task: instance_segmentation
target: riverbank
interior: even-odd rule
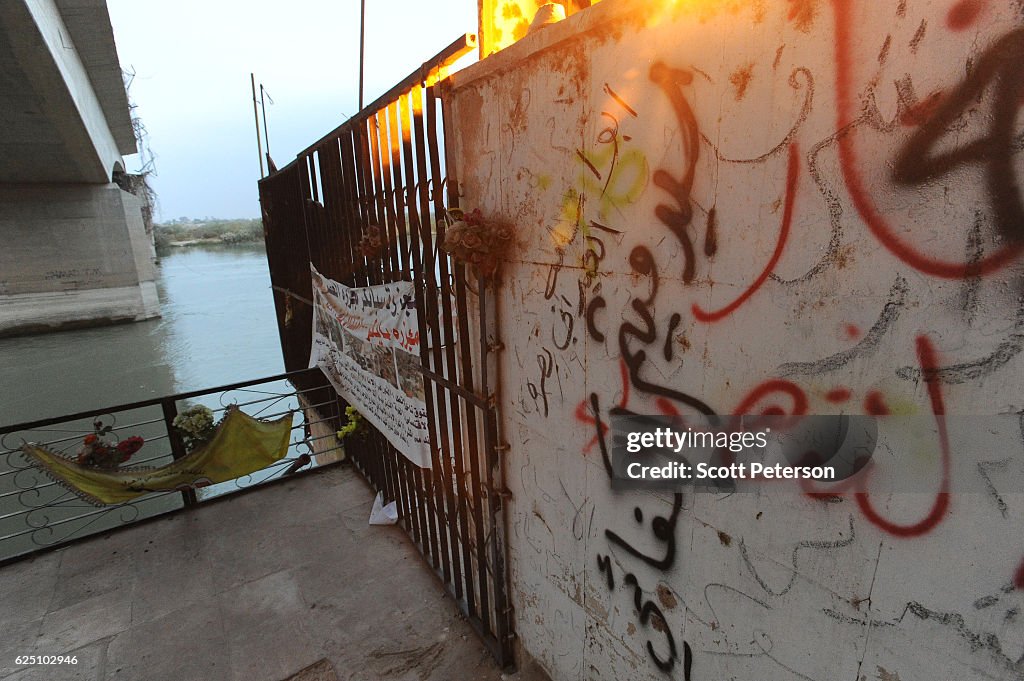
[[[226,240],[220,237],[211,237],[209,238],[201,238],[178,241],[169,241],[159,246],[158,249],[181,248],[195,246],[263,246],[262,236],[259,240],[249,240],[243,241],[230,239]]]
[[[211,245],[262,244],[264,239],[262,221],[257,218],[223,219],[196,219],[180,218],[175,220],[154,224],[154,242],[157,249],[178,248],[200,245]]]

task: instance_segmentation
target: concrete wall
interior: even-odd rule
[[[111,184],[102,186],[84,185],[0,185],[0,233],[5,247],[0,250],[0,335],[151,318],[160,315],[155,280],[155,255],[151,239],[142,224],[140,200]]]
[[[985,494],[871,495],[824,500],[798,494],[665,495],[611,492],[598,441],[610,411],[756,413],[776,408],[785,413],[1017,413],[1023,408],[1024,307],[1021,296],[1020,106],[1024,44],[1020,3],[979,0],[664,2],[606,0],[455,75],[447,127],[456,129],[450,162],[461,183],[462,205],[513,221],[519,237],[504,269],[499,306],[504,350],[501,394],[510,504],[509,556],[518,640],[558,681],[573,679],[1015,679],[1024,678],[1023,498],[992,477]],[[1017,448],[991,453],[1006,468],[1022,465]]]

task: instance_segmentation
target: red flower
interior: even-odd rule
[[[128,458],[142,447],[144,443],[144,439],[139,436],[133,436],[121,441],[116,445],[117,451],[123,456],[122,461]]]

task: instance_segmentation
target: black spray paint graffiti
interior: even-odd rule
[[[971,628],[962,614],[954,612],[945,612],[931,609],[918,602],[911,601],[906,604],[900,615],[890,620],[851,617],[830,608],[824,609],[824,614],[837,621],[849,624],[880,629],[905,627],[913,622],[930,623],[945,629],[962,642],[971,653],[984,650],[991,655],[991,660],[1001,672],[1013,674],[1013,678],[1019,678],[1024,672],[1024,658],[1016,659],[1003,649],[998,636],[993,632],[979,631]],[[1013,584],[1007,584],[1000,590],[1002,595],[992,595],[980,598],[973,604],[977,610],[991,607],[1000,601],[1005,595],[1014,593],[1016,589]],[[1011,606],[1002,619],[1007,622],[1016,617],[1018,612],[1016,607]],[[982,672],[986,676],[990,675]]]
[[[1024,208],[1018,188],[1014,157],[1019,150],[1014,130],[1021,99],[1024,94],[1024,79],[1020,74],[1020,66],[1024,56],[1024,29],[1018,29],[1007,34],[987,50],[976,62],[968,78],[940,102],[936,110],[902,148],[895,161],[892,175],[895,182],[906,185],[917,185],[934,180],[965,165],[980,164],[985,165],[985,181],[998,230],[1008,240],[1024,239]],[[996,88],[987,135],[945,152],[935,153],[936,147],[943,146],[943,139],[959,117],[975,106],[978,99],[991,84]]]
[[[554,365],[553,357],[550,351],[546,348],[542,348],[542,354],[536,356],[539,369],[539,386],[535,383],[531,381],[527,381],[527,391],[530,396],[542,411],[545,418],[549,415],[549,403],[546,382],[551,378]]]
[[[953,385],[978,380],[994,373],[1003,367],[1024,350],[1024,300],[1020,301],[1016,314],[1013,328],[991,353],[983,357],[965,362],[940,367],[934,371],[936,376],[942,383]],[[901,379],[917,382],[921,381],[923,374],[919,367],[905,366],[898,369],[896,373]]]
[[[840,369],[856,359],[872,355],[877,349],[881,341],[899,317],[906,304],[909,287],[906,279],[898,275],[890,290],[888,299],[881,312],[869,331],[857,344],[848,349],[818,360],[806,362],[792,362],[781,365],[776,372],[779,377],[788,377],[800,375],[819,375]]]
[[[605,537],[613,547],[617,547],[655,569],[665,571],[674,565],[676,558],[676,526],[682,506],[682,493],[675,493],[671,514],[667,518],[660,515],[653,517],[650,528],[655,538],[664,544],[664,553],[659,556],[649,555],[639,550],[618,534],[608,529],[605,530]],[[659,653],[650,639],[645,643],[648,653],[659,670],[668,673],[674,669],[678,656],[675,638],[660,607],[652,600],[644,600],[644,591],[634,573],[628,572],[623,579],[624,584],[633,588],[633,599],[639,622],[642,626],[649,626],[663,635],[668,654]],[[601,455],[610,479],[611,475],[611,463],[606,441],[604,424],[600,414],[599,396],[591,394],[591,403]],[[598,554],[597,559],[598,570],[605,576],[608,589],[613,591],[615,584],[611,556]],[[684,680],[689,681],[691,677],[692,653],[689,645],[684,641]],[[643,524],[644,518],[642,510],[638,506],[634,510],[634,517],[639,524]],[[631,413],[621,408],[612,413]]]
[[[639,550],[620,535],[606,528],[605,537],[614,548],[618,548],[656,570],[666,571],[675,566],[677,555],[676,529],[683,503],[683,495],[676,492],[673,496],[672,510],[668,517],[657,515],[650,522],[650,533],[665,546],[662,555],[652,555]],[[675,638],[659,605],[652,600],[643,598],[645,590],[634,573],[628,571],[623,578],[623,583],[633,589],[633,600],[639,623],[643,626],[648,626],[663,635],[668,655],[660,654],[652,641],[648,640],[645,646],[649,655],[659,670],[666,673],[672,673],[679,658]],[[591,393],[590,400],[594,416],[596,436],[609,480],[612,474],[610,456],[605,438],[605,425],[600,415],[601,409],[598,396]],[[616,586],[612,565],[612,556],[598,554],[597,559],[598,569],[605,577],[607,587],[611,592]],[[684,639],[682,665],[684,681],[692,681],[693,654],[691,646]],[[635,412],[619,407],[608,409],[611,415],[625,415],[638,416]],[[634,510],[634,520],[642,526],[645,518],[642,509],[637,506]]]
[[[667,362],[674,358],[674,335],[682,320],[682,314],[672,312],[664,329],[659,329],[653,312],[660,285],[660,276],[654,254],[645,245],[637,245],[629,253],[628,262],[631,272],[647,281],[647,292],[632,296],[629,307],[635,315],[635,320],[623,319],[617,329],[618,348],[630,385],[638,391],[683,405],[709,416],[715,412],[700,399],[671,387],[645,380],[643,373],[651,352],[659,353]],[[691,73],[658,63],[651,68],[650,79],[664,91],[672,105],[682,134],[684,169],[679,179],[663,169],[654,172],[654,183],[673,198],[675,205],[659,204],[655,210],[656,216],[680,242],[685,258],[682,275],[686,283],[695,277],[695,252],[689,229],[694,214],[690,196],[699,152],[700,137],[695,118],[681,88],[692,80]],[[655,553],[640,550],[629,539],[610,529],[604,529],[612,553],[620,552],[657,571],[668,571],[675,565],[677,558],[676,530],[683,503],[682,493],[673,496],[671,512],[666,515],[655,515],[646,526],[643,510],[638,506],[632,510],[636,523],[651,533],[662,549]],[[680,653],[662,610],[655,601],[643,598],[645,591],[635,573],[624,569],[623,583],[633,589],[633,600],[639,624],[661,634],[664,643],[657,645],[650,639],[645,643],[648,653],[659,670],[669,673],[675,669]],[[599,343],[607,340],[601,322],[607,303],[598,286],[585,308],[586,332]],[[611,480],[611,461],[605,437],[606,429],[597,393],[589,397],[603,464]],[[598,240],[591,246],[588,242],[587,271],[587,287],[591,285],[606,253],[603,241]],[[714,208],[708,211],[703,253],[710,258],[717,251],[716,216]],[[609,590],[615,589],[612,555],[597,555],[597,564]],[[684,640],[682,647],[683,677],[691,679],[692,650]],[[592,222],[593,228],[619,236],[620,232]],[[611,415],[633,413],[622,407],[609,409]],[[608,132],[608,140],[617,139],[617,131]]]
[[[631,271],[635,274],[649,278],[649,294],[644,298],[634,297],[629,305],[639,318],[639,325],[624,320],[618,330],[618,342],[620,355],[627,368],[630,382],[637,390],[685,404],[704,414],[714,414],[713,410],[700,399],[670,387],[650,382],[641,377],[641,372],[648,358],[646,347],[656,346],[660,335],[652,312],[658,293],[660,278],[653,254],[647,247],[640,245],[633,248],[628,259]],[[608,305],[602,295],[597,295],[587,304],[586,319],[588,334],[600,343],[606,338],[597,323],[597,313]],[[668,327],[662,339],[661,346],[662,355],[669,361],[673,355],[671,344],[676,330],[682,319],[681,314],[673,313],[668,322]],[[644,347],[634,348],[633,341],[637,341]]]
[[[681,88],[691,83],[693,78],[690,71],[672,68],[661,62],[656,62],[650,69],[650,78],[668,97],[678,122],[682,140],[685,167],[681,178],[676,178],[662,168],[654,172],[653,179],[655,185],[668,192],[675,202],[675,207],[660,203],[655,210],[656,216],[676,236],[683,250],[685,259],[682,276],[684,282],[689,283],[694,279],[696,266],[694,247],[688,229],[693,217],[693,210],[690,199],[700,148],[700,136],[695,116]],[[717,247],[717,239],[715,235],[715,223],[711,212],[705,237],[704,251],[707,256],[713,256]]]

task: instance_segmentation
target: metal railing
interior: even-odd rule
[[[307,369],[210,388],[0,427],[0,563],[144,519],[195,506],[205,501],[251,488],[297,473],[340,461],[343,451],[335,436],[341,414],[337,397],[318,369]],[[126,503],[104,506],[92,505],[55,480],[21,451],[27,441],[73,460],[83,443],[83,438],[96,430],[96,422],[110,428],[105,437],[115,440],[141,435],[146,443],[123,466],[161,467],[187,454],[180,431],[172,425],[175,418],[185,408],[201,404],[211,409],[216,420],[231,406],[259,419],[273,419],[294,414],[288,455],[268,467],[237,479],[199,489],[153,492]]]

